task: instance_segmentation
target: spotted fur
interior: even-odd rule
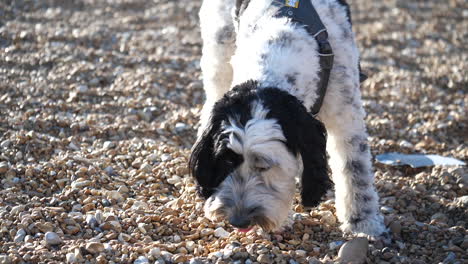
[[[291,205],[294,192],[294,177],[301,178],[303,203],[315,205],[329,185],[326,176],[325,146],[330,158],[329,162],[335,191],[337,213],[343,232],[373,236],[380,235],[385,229],[378,205],[378,196],[373,185],[374,179],[364,120],[365,114],[361,101],[359,55],[351,24],[350,9],[344,0],[310,0],[328,31],[329,40],[335,56],[328,87],[321,109],[316,118],[306,117],[301,109],[310,109],[317,99],[320,66],[316,42],[301,25],[293,23],[286,18],[275,17],[269,0],[232,1],[228,0],[205,0],[200,11],[200,17],[203,46],[201,65],[207,99],[202,111],[199,138],[193,150],[190,166],[204,196],[208,198],[205,207],[206,215],[224,217],[236,225],[257,224],[267,229],[278,228],[286,217],[284,212]],[[256,145],[263,145],[262,155],[252,155]],[[312,135],[312,139],[305,138],[307,132]],[[329,135],[325,139],[324,127]],[[247,86],[252,89],[238,89]]]

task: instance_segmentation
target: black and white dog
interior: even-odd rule
[[[364,119],[365,113],[361,103],[360,85],[359,54],[352,30],[348,5],[342,0],[204,0],[200,11],[201,29],[203,41],[203,55],[201,61],[205,89],[207,98],[202,113],[198,140],[193,148],[189,166],[198,184],[201,195],[206,198],[205,213],[211,219],[226,219],[234,226],[245,232],[257,224],[265,230],[276,230],[286,221],[294,198],[297,178],[301,179],[301,198],[304,206],[316,206],[332,184],[328,177],[327,151],[329,155],[335,191],[337,213],[343,232],[371,236],[379,235],[386,230],[379,209]],[[318,16],[316,20],[325,27],[334,56],[333,68],[327,77],[322,61],[321,43],[317,36],[325,30],[311,32],[313,20],[303,21],[294,18],[294,12],[309,12],[300,9],[305,6],[312,6]],[[319,104],[321,110],[315,115],[310,112]],[[325,84],[327,93],[322,89]]]

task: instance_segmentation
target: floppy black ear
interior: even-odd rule
[[[215,158],[215,139],[216,133],[219,129],[219,124],[214,124],[212,119],[210,119],[207,126],[193,147],[189,161],[189,167],[190,173],[196,180],[198,184],[198,191],[201,196],[205,198],[210,197],[214,192],[214,188],[218,185],[215,185],[216,181]]]
[[[286,144],[291,151],[295,154],[300,154],[302,158],[303,166],[301,197],[303,206],[316,206],[320,201],[321,197],[325,194],[332,184],[328,176],[328,169],[326,153],[326,131],[324,125],[310,114],[299,100],[295,97],[285,92],[275,88],[265,88],[260,92],[260,97],[269,108],[269,117],[277,119],[281,126],[287,141]]]
[[[297,138],[299,151],[301,155],[303,164],[303,172],[301,181],[302,185],[301,196],[303,206],[316,206],[320,201],[322,197],[332,185],[328,175],[328,167],[326,153],[326,130],[323,124],[309,114],[306,113],[301,116],[300,124],[297,129]]]

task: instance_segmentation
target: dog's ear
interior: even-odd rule
[[[328,175],[328,167],[326,153],[326,131],[324,125],[318,120],[313,117],[308,113],[301,113],[297,130],[297,140],[298,148],[302,158],[303,166],[303,171],[301,181],[302,188],[301,193],[302,204],[305,206],[316,206],[320,201],[323,196],[331,186],[331,182]]]
[[[207,126],[193,147],[189,161],[189,167],[190,173],[196,180],[198,184],[198,192],[202,197],[207,198],[211,196],[214,192],[216,175],[215,164],[215,142],[216,132],[219,131],[219,124],[213,123],[213,118],[210,118]]]
[[[332,184],[328,176],[328,169],[326,153],[326,131],[324,125],[310,114],[299,100],[295,97],[285,92],[275,88],[266,88],[261,91],[260,96],[269,109],[269,117],[277,119],[281,126],[286,140],[287,147],[295,154],[300,154],[303,162],[303,170],[301,182],[302,187],[301,192],[302,204],[305,206],[316,206],[320,201],[321,197],[325,194]]]

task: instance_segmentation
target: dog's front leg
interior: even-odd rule
[[[201,124],[198,133],[200,135],[208,121],[212,107],[216,101],[220,99],[230,88],[232,80],[233,73],[230,61],[235,49],[235,31],[231,14],[235,1],[219,0],[204,0],[199,15],[200,16],[201,32],[203,43],[202,56],[200,64],[202,71],[204,88],[206,95],[206,100],[201,113]]]
[[[327,144],[327,150],[330,156],[330,166],[332,170],[332,176],[335,186],[335,197],[337,216],[341,223],[341,228],[343,232],[374,237],[380,236],[385,230],[385,226],[383,223],[383,217],[379,212],[378,195],[374,186],[374,176],[371,161],[371,156],[368,143],[364,120],[364,111],[359,104],[354,104],[340,114],[334,113],[332,117],[326,117],[324,120],[329,136]]]

